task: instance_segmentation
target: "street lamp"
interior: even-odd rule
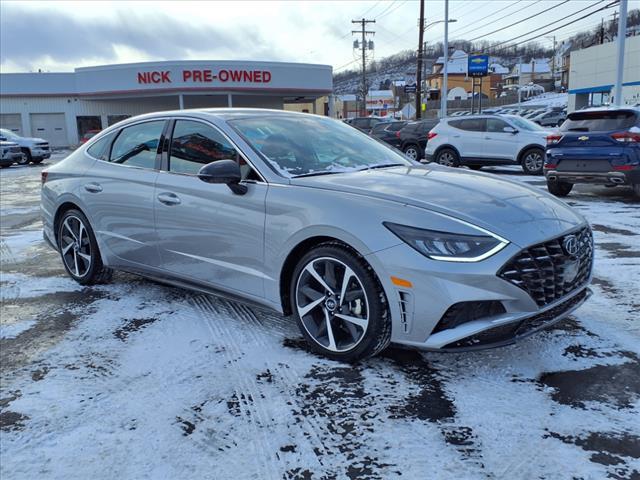
[[[423,31],[425,31],[432,26],[440,23],[444,23],[446,21],[444,20],[437,20],[439,21],[432,22],[428,24],[424,27]],[[453,23],[457,22],[457,19],[452,19],[448,20],[448,23]]]

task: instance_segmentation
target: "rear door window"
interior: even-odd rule
[[[635,125],[637,121],[637,115],[631,111],[600,111],[596,112],[575,112],[570,114],[560,128],[561,131],[578,131],[582,132],[597,131],[612,131],[629,129]]]
[[[165,120],[147,122],[124,128],[115,140],[111,149],[110,162],[131,166],[151,169],[155,168],[157,151],[165,124]]]
[[[485,119],[471,118],[472,119],[467,119],[451,121],[450,120],[449,125],[462,130],[476,132],[481,132],[485,131],[486,121]]]
[[[112,132],[95,141],[87,150],[87,153],[93,157],[105,161],[109,161],[109,152],[111,145],[113,139],[115,135],[115,132]]]

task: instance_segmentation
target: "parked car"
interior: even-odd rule
[[[424,158],[424,152],[427,144],[429,131],[440,121],[437,119],[427,119],[410,122],[399,131],[396,134],[398,142],[394,146],[403,152],[408,157],[413,160],[420,160]]]
[[[405,121],[393,121],[389,122],[382,122],[375,125],[372,129],[370,135],[383,141],[389,144],[397,147],[399,141],[398,136],[395,134],[404,127],[408,123]]]
[[[353,118],[349,124],[354,127],[366,133],[370,133],[372,128],[377,124],[383,122],[388,122],[388,120],[383,118],[376,117],[370,116],[372,117],[359,117]]]
[[[85,132],[80,139],[80,144],[84,144],[85,143],[99,133],[102,130],[90,130],[86,132]]]
[[[569,194],[576,183],[602,184],[606,186],[631,185],[636,195],[640,197],[640,109],[631,107],[619,108],[611,107],[603,109],[582,110],[571,113],[558,132],[547,137],[548,143],[544,169],[549,191],[555,195],[563,197]]]
[[[553,127],[562,125],[562,124],[566,118],[566,114],[561,110],[547,110],[538,114],[528,117],[528,119],[542,126],[553,126]]]
[[[12,165],[13,163],[22,161],[23,154],[21,148],[17,143],[13,142],[4,141],[0,141],[0,168],[6,168]]]
[[[256,109],[207,109],[155,113],[128,119],[107,129],[41,174],[44,236],[59,253],[67,274],[83,286],[108,281],[113,269],[124,270],[197,291],[216,293],[292,315],[312,349],[337,360],[352,361],[379,353],[391,342],[415,348],[463,350],[508,344],[557,322],[582,304],[588,296],[593,252],[590,227],[582,216],[552,196],[515,182],[440,167],[419,165],[389,147],[335,120],[314,115]],[[571,253],[556,249],[543,265],[531,259],[531,252],[571,244]],[[183,155],[186,143],[197,142],[188,157]]]
[[[466,165],[476,170],[489,165],[519,164],[527,174],[536,175],[542,174],[546,144],[546,137],[552,132],[516,115],[480,115],[461,119],[446,119],[431,130],[426,148],[426,160],[436,162],[446,166],[455,167]]]
[[[37,164],[50,157],[51,153],[49,142],[40,138],[26,137],[22,137],[7,129],[0,129],[0,141],[9,141],[17,143],[21,148],[24,157],[17,163],[22,164],[32,163]]]

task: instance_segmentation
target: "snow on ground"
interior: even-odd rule
[[[578,187],[567,200],[593,224],[597,253],[592,298],[565,322],[512,346],[483,352],[451,354],[425,353],[391,348],[381,356],[351,367],[308,353],[291,319],[212,296],[166,287],[121,273],[108,285],[85,289],[65,277],[59,257],[42,242],[38,211],[19,207],[38,204],[39,167],[14,167],[0,174],[2,229],[1,267],[2,313],[0,320],[0,475],[3,479],[200,478],[222,479],[357,478],[504,478],[587,479],[640,477],[640,331],[637,315],[640,304],[640,208],[628,189]],[[487,171],[543,188],[542,178],[522,176],[520,169],[495,167]]]
[[[566,107],[568,103],[568,93],[563,93],[548,92],[521,102],[521,106],[529,107],[533,106],[542,108],[561,107]],[[516,102],[515,104],[503,106],[506,107],[510,107],[514,108],[518,106]]]

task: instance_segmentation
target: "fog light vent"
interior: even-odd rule
[[[413,298],[411,293],[403,291],[399,291],[400,299],[401,322],[404,333],[409,333],[411,326],[413,315]]]
[[[497,301],[479,301],[477,302],[462,302],[452,305],[444,314],[432,332],[435,333],[448,329],[454,328],[462,324],[486,317],[489,317],[506,313],[505,309],[501,302]]]

